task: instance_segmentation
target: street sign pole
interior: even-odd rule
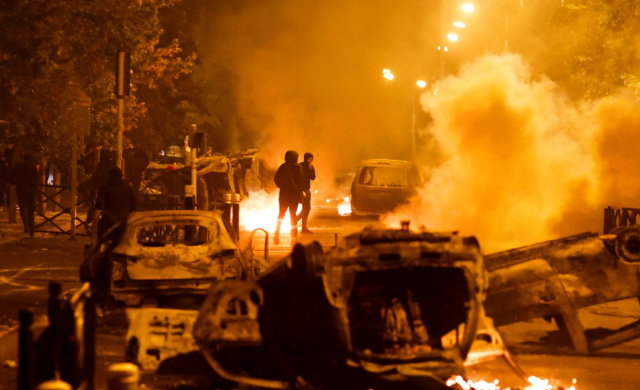
[[[77,166],[78,144],[78,130],[76,126],[73,126],[72,135],[72,150],[71,173],[71,202],[70,217],[71,221],[70,228],[70,240],[76,240],[76,219],[77,211],[76,207],[77,199]]]
[[[116,84],[115,93],[117,100],[117,159],[116,163],[119,168],[123,169],[122,153],[123,155],[123,135],[124,121],[123,117],[124,105],[124,96],[128,96],[130,93],[130,53],[120,51],[117,53],[116,64]]]
[[[117,79],[116,84],[117,94],[117,154],[116,165],[122,169],[123,137],[123,121],[124,99],[124,74],[125,52],[118,52],[117,65]]]

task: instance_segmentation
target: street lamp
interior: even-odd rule
[[[396,77],[391,73],[390,69],[384,68],[382,72],[383,74],[383,78],[384,78],[389,81],[393,80]]]
[[[459,21],[457,21],[453,23],[454,26],[461,29],[465,28],[466,26],[463,22]]]
[[[428,85],[427,84],[424,80],[418,80],[416,83],[416,85],[420,88],[424,88]]]
[[[469,3],[465,3],[464,5],[463,3],[461,7],[462,11],[469,13],[473,11],[474,10],[474,6],[473,5]]]
[[[458,34],[450,33],[447,35],[448,40],[454,42],[458,41],[459,39],[457,35]]]

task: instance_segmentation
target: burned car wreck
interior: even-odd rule
[[[233,230],[220,211],[165,210],[137,212],[132,213],[123,226],[113,226],[113,233],[106,233],[103,239],[94,234],[94,242],[86,247],[85,258],[86,280],[91,281],[99,290],[108,291],[114,300],[124,302],[126,306],[159,306],[184,308],[184,305],[172,301],[186,297],[194,299],[194,307],[199,307],[211,283],[219,280],[243,278],[267,268],[265,260],[254,258],[251,250],[240,251]]]
[[[464,373],[464,361],[473,342],[479,319],[483,314],[482,304],[484,277],[482,258],[478,242],[474,237],[461,237],[455,234],[419,233],[409,231],[407,223],[402,230],[366,230],[346,237],[335,250],[324,253],[317,241],[307,246],[297,244],[291,253],[253,281],[223,281],[212,286],[193,328],[194,339],[209,363],[220,377],[247,385],[268,388],[300,388],[310,386],[320,388],[445,388],[444,381],[452,375]]]
[[[578,315],[577,309],[599,304],[640,297],[640,228],[636,226],[618,228],[605,235],[586,233],[484,256],[489,280],[485,305],[487,314],[500,326],[536,318],[554,319],[560,331],[577,352],[585,353],[594,351],[640,337],[640,320],[602,336],[588,337]]]

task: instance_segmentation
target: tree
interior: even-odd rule
[[[67,91],[70,82],[79,83],[92,100],[91,139],[99,143],[113,144],[116,131],[116,117],[114,89],[114,68],[116,52],[120,50],[130,51],[132,61],[132,95],[125,99],[125,129],[127,137],[147,140],[148,146],[161,141],[162,135],[154,132],[148,116],[147,100],[153,91],[162,88],[172,88],[179,77],[190,73],[196,53],[183,54],[177,39],[159,45],[162,32],[159,15],[160,10],[173,6],[180,0],[146,0],[132,1],[110,0],[6,0],[0,3],[0,118],[10,123],[10,133],[4,135],[18,139],[29,149],[41,151],[48,158],[68,161],[69,138],[66,134],[68,123],[66,114],[71,103]]]

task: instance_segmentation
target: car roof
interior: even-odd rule
[[[369,160],[364,160],[360,162],[359,167],[360,168],[364,166],[385,166],[406,167],[412,167],[416,165],[411,162],[402,160],[380,159],[367,159]]]
[[[193,210],[159,210],[155,211],[144,211],[132,212],[127,219],[127,224],[133,224],[148,219],[171,217],[175,217],[179,219],[188,218],[200,218],[220,220],[222,216],[222,212],[218,210],[213,211]]]

